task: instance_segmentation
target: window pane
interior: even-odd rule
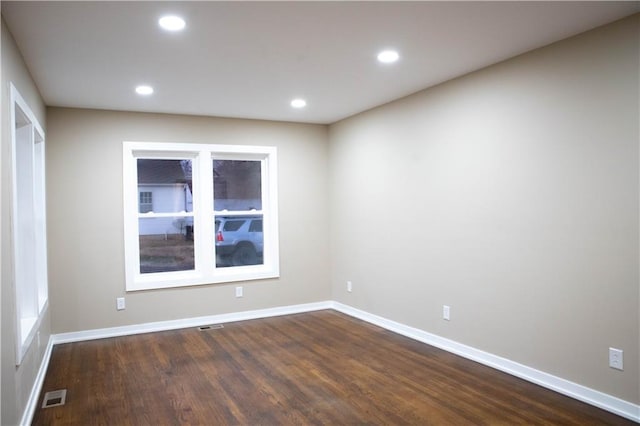
[[[261,161],[216,160],[213,160],[214,208],[217,212],[225,210],[233,211],[262,210],[261,175]]]
[[[138,159],[137,163],[139,202],[139,213],[153,212],[157,213],[180,212],[184,211],[189,212],[193,211],[192,190],[192,160],[169,160],[147,159]]]
[[[263,264],[263,248],[262,215],[251,216],[235,217],[216,216],[215,220],[216,226],[216,237],[215,241],[216,253],[216,267],[224,267]],[[259,222],[259,226],[255,224]]]
[[[162,218],[139,218],[140,273],[162,272],[192,270],[194,269],[194,243],[192,229],[192,217],[164,217]]]

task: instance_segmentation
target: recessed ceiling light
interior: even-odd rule
[[[380,52],[377,57],[378,61],[384,63],[391,63],[395,62],[399,59],[399,55],[397,51],[393,50],[385,50],[381,52]]]
[[[154,90],[151,86],[145,85],[140,85],[135,88],[136,93],[137,93],[140,95],[151,95],[154,91]]]
[[[291,106],[294,108],[304,108],[306,105],[306,101],[303,99],[295,99],[291,101]]]
[[[159,19],[158,24],[164,29],[168,31],[179,31],[184,29],[186,25],[185,21],[181,17],[173,15],[168,15]]]

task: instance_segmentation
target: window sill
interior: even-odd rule
[[[194,271],[152,273],[141,275],[138,274],[132,282],[127,283],[127,291],[137,291],[159,289],[184,287],[200,285],[228,283],[233,282],[279,278],[279,270],[262,265],[255,266],[237,267],[225,269],[217,269],[215,275],[206,275],[200,274]]]

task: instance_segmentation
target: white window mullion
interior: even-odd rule
[[[194,179],[194,211],[198,220],[196,225],[201,231],[197,231],[198,238],[196,245],[196,268],[200,270],[206,277],[211,277],[213,272],[213,265],[215,265],[214,244],[214,220],[212,212],[213,210],[213,169],[211,156],[209,152],[200,152],[197,159],[198,170],[197,172],[198,180]]]

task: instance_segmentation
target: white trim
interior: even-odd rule
[[[45,140],[45,134],[33,111],[12,82],[9,83],[10,101],[11,170],[10,186],[11,190],[11,213],[10,218],[12,235],[11,239],[12,253],[12,285],[16,319],[14,330],[15,352],[15,365],[19,366],[31,345],[45,313],[48,307],[48,291],[46,223]],[[21,275],[24,269],[22,257],[20,253],[20,225],[17,218],[21,216],[18,208],[20,191],[18,191],[18,130],[16,126],[17,109],[21,110],[21,114],[28,121],[29,129],[30,160],[32,164],[31,177],[32,193],[31,208],[34,213],[32,226],[38,222],[34,212],[38,211],[43,221],[41,226],[34,226],[35,263],[36,270],[34,279],[23,281]],[[24,282],[28,283],[27,287],[31,294],[26,297],[24,293]],[[26,314],[24,308],[28,306],[35,312]],[[35,147],[38,143],[41,151],[36,154]],[[35,184],[38,177],[39,184]]]
[[[31,425],[35,411],[38,406],[38,399],[43,386],[50,360],[54,343],[53,340],[53,336],[50,336],[44,355],[33,385],[22,417],[20,421],[19,425],[24,426]]]
[[[41,366],[20,424],[30,424],[44,380],[53,345],[58,344],[113,337],[131,335],[207,325],[294,314],[327,309],[332,309],[426,344],[433,346],[523,379],[613,413],[633,421],[640,423],[640,406],[518,363],[430,333],[369,313],[335,301],[319,302],[200,317],[176,320],[58,334],[51,336]]]
[[[301,313],[327,309],[331,309],[331,301],[320,302],[247,311],[167,321],[138,324],[134,325],[66,333],[58,334],[54,335],[54,344],[66,343],[114,337],[147,333],[194,327],[213,324],[217,324],[263,318]]]
[[[431,345],[460,356],[528,381],[605,410],[634,421],[640,423],[640,405],[635,404],[553,375],[535,369],[501,357],[416,328],[405,325],[334,301],[330,306],[335,310],[426,344]]]
[[[35,128],[35,129],[40,135],[44,136],[44,131],[40,124],[35,115],[32,111],[28,104],[21,95],[13,83],[9,83],[10,85],[10,92],[11,102],[17,104],[28,119]],[[13,120],[12,125],[15,125],[15,111],[14,111],[11,118]]]

